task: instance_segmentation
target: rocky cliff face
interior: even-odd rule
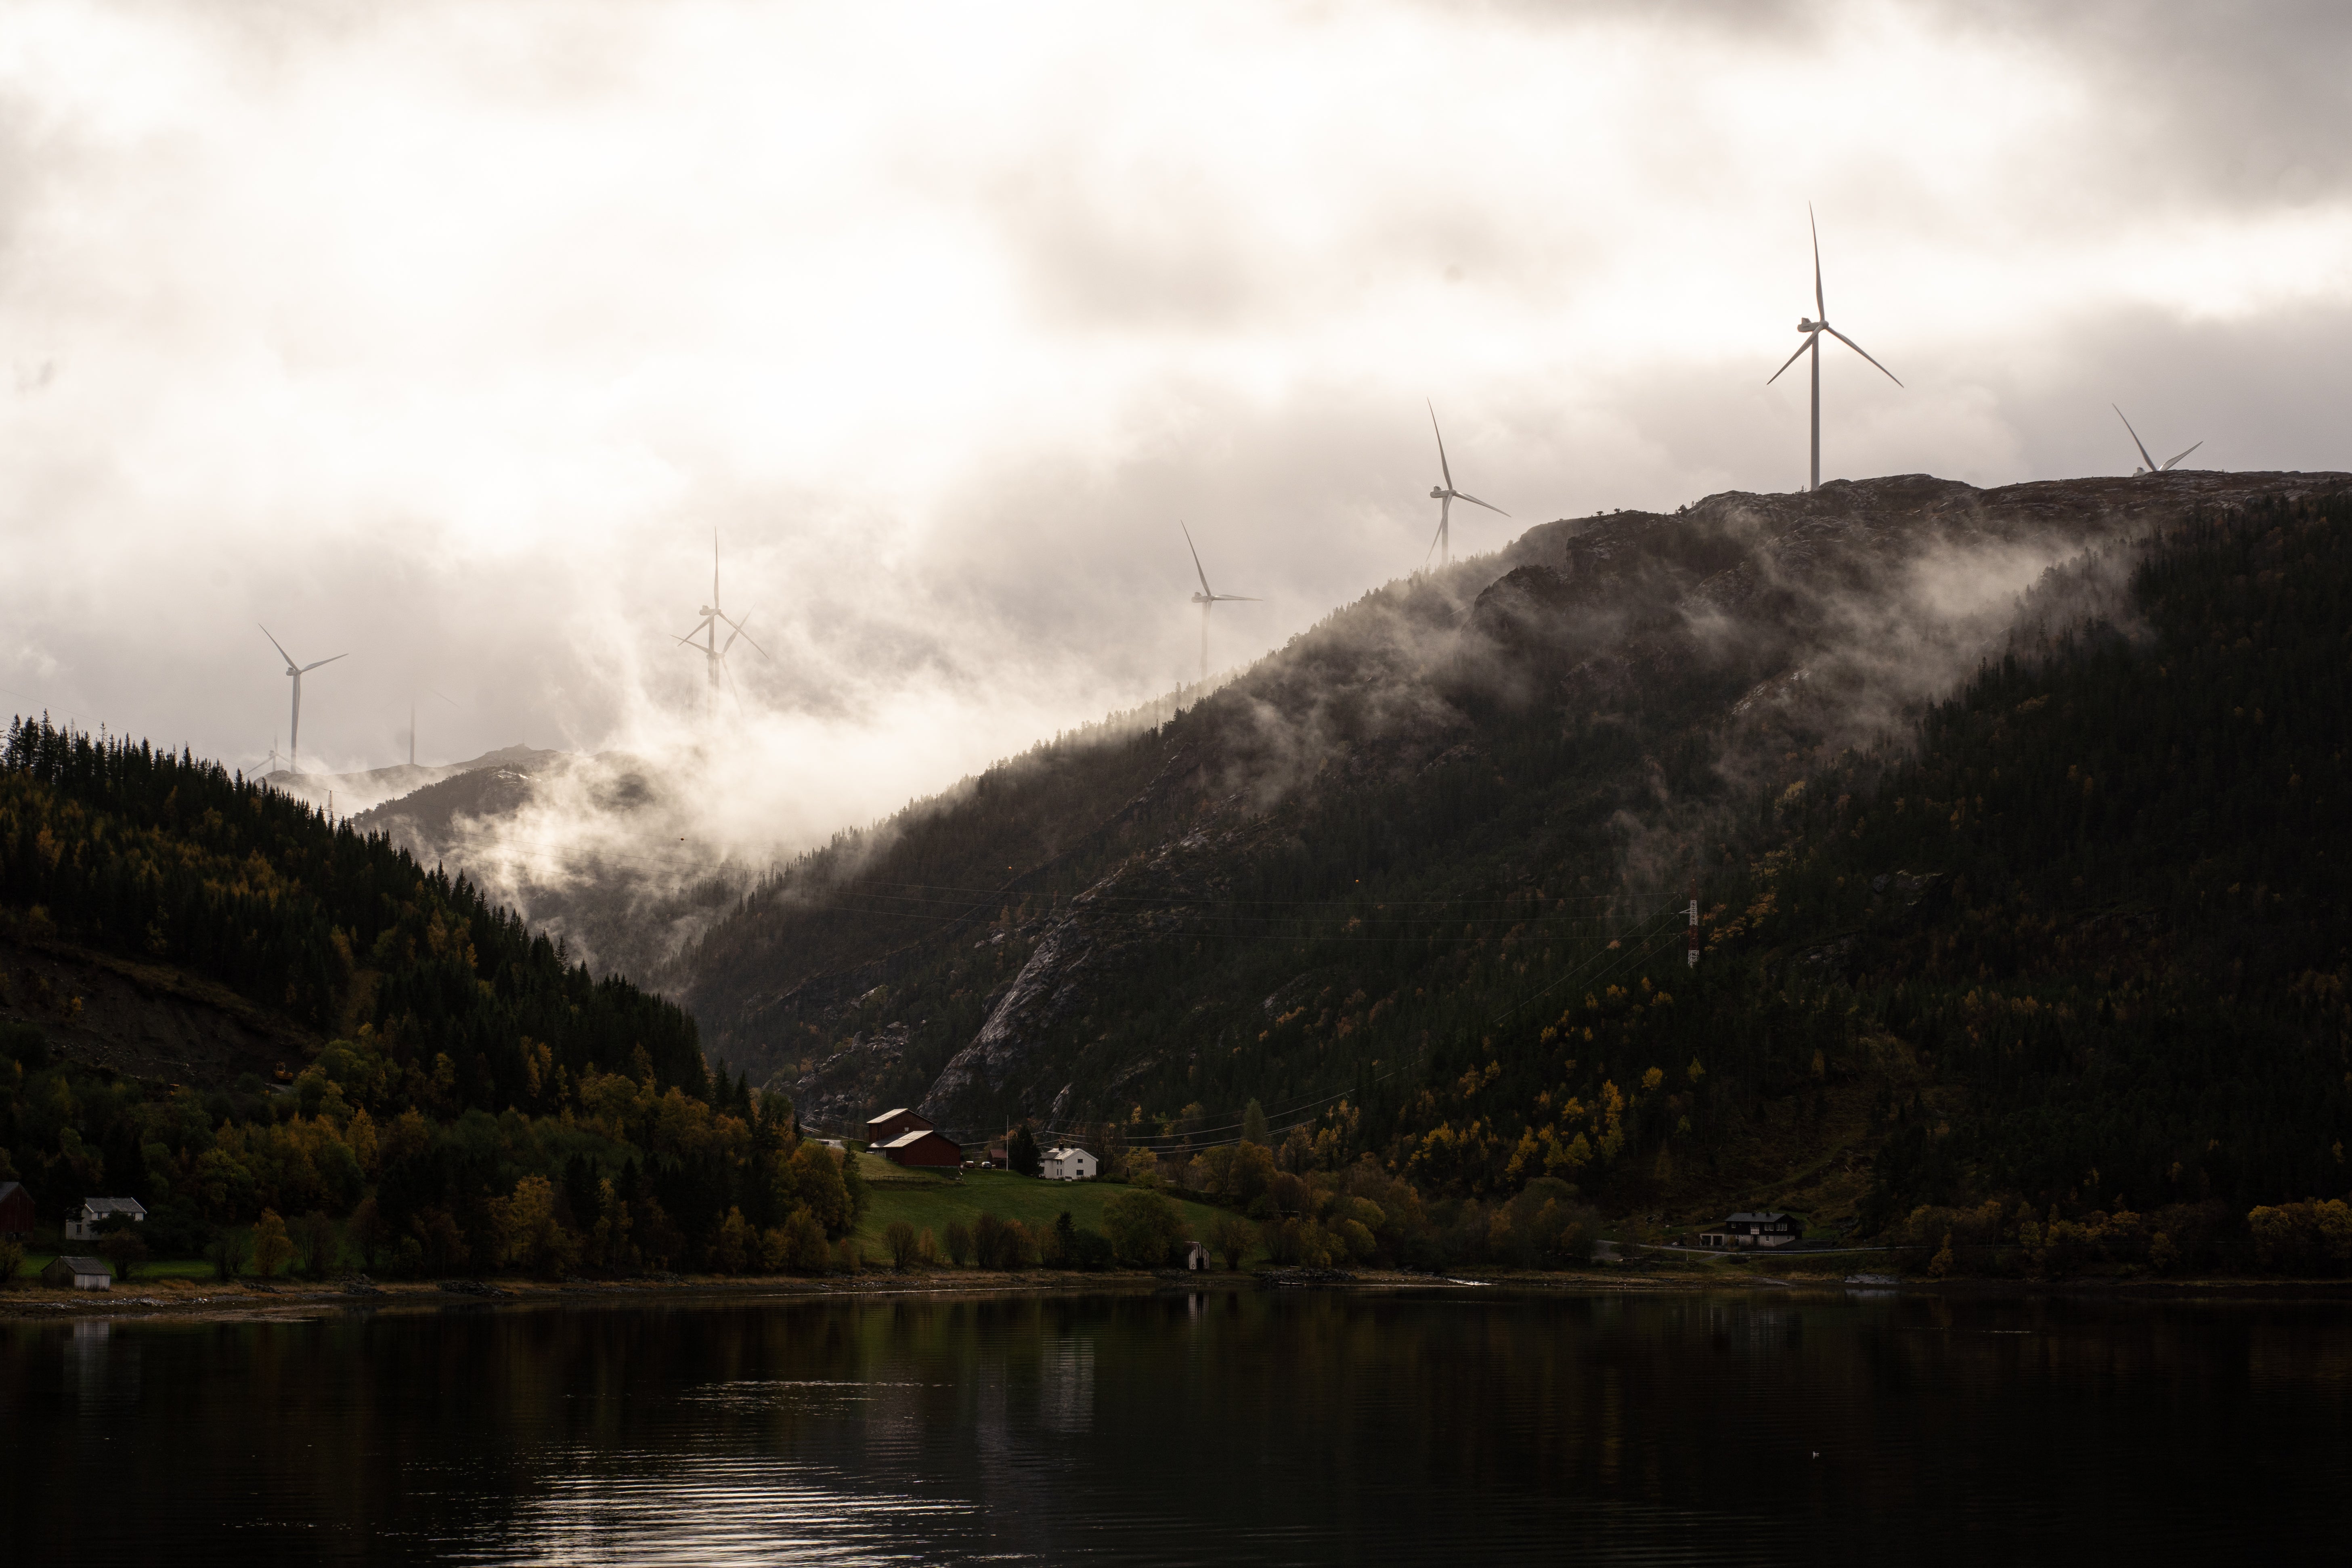
[[[1330,1038],[1293,1055],[1253,1005],[1356,940],[1341,919],[1402,923],[1402,908],[1445,913],[1564,887],[1664,885],[1715,821],[1786,772],[1900,732],[1911,715],[1977,667],[2092,620],[2126,618],[2127,540],[2194,510],[2352,489],[2352,475],[2192,473],[1978,489],[1921,475],[1831,484],[1809,495],[1717,494],[1673,514],[1622,513],[1538,525],[1499,554],[1370,595],[1159,731],[1058,762],[1050,785],[1006,773],[992,802],[942,802],[884,837],[855,871],[819,867],[729,919],[745,929],[702,950],[696,1000],[759,996],[701,1016],[707,1037],[738,1062],[797,1058],[806,1039],[871,1038],[881,1016],[849,1001],[855,977],[887,962],[892,1003],[923,1020],[887,1059],[858,1047],[821,1078],[781,1077],[850,1121],[893,1094],[919,1099],[927,1116],[979,1129],[1023,1113],[1060,1121],[1114,1112],[1140,1095],[1203,1099],[1244,1064],[1301,1085],[1344,1083],[1351,1057]],[[962,907],[943,903],[934,929],[831,922],[811,888],[858,875],[934,888],[968,839]],[[1353,1001],[1344,974],[1298,1009],[1372,1029],[1380,1005]],[[1290,943],[1276,890],[1329,921]],[[1394,987],[1391,1006],[1436,1005],[1430,982]],[[1038,840],[1037,817],[1052,816],[1051,854],[1005,847]],[[921,857],[892,863],[893,838],[930,845]],[[1447,942],[1486,942],[1474,918]]]

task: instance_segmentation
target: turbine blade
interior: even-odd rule
[[[303,666],[302,669],[305,673],[349,656],[345,654],[334,656],[331,658],[316,661],[310,665]]]
[[[1433,431],[1435,436],[1441,458],[1441,469],[1445,488],[1449,490],[1454,489],[1450,475],[1450,468],[1443,444],[1442,436],[1433,411],[1433,404],[1428,404],[1433,422]]]
[[[1816,286],[1817,319],[1826,323],[1826,312],[1823,296],[1822,269],[1818,239],[1818,226],[1811,204],[1808,202],[1809,226],[1811,235],[1816,274]]]
[[[713,548],[714,555],[712,604],[715,608],[722,603],[719,596],[719,552],[718,530],[714,526],[713,534]]]
[[[1430,558],[1435,554],[1440,538],[1444,535],[1446,528],[1445,518],[1442,515],[1441,521],[1438,530],[1433,533],[1433,538],[1424,556],[1424,571],[1428,565]]]
[[[739,637],[765,658],[772,658],[765,649],[753,639],[750,638],[745,628],[749,619],[748,613],[741,622],[729,621],[732,633],[721,651],[722,657],[727,649],[730,648]]]
[[[1455,492],[1454,499],[1460,499],[1485,509],[1496,511],[1498,515],[1510,516],[1500,509],[1463,492]]]
[[[1216,602],[1264,602],[1258,598],[1252,596],[1223,595],[1214,595]]]
[[[1768,386],[1774,382],[1811,347],[1817,342],[1817,333],[1806,333],[1804,342],[1795,353],[1768,380]]]
[[[2119,406],[2110,403],[2112,406],[2125,424],[2143,458],[2147,471],[2157,471],[2157,464],[2137,435],[2136,431],[2129,424],[2128,418],[2121,414]],[[2135,469],[2136,474],[2141,470]]]
[[[1860,345],[1832,327],[1824,324],[1824,329],[1885,374],[1900,387],[1903,384],[1889,371],[1862,349]]]
[[[2188,456],[2202,445],[2201,440],[2189,448],[2163,464],[2163,471],[2169,471]]]
[[[1197,549],[1190,539],[1188,527],[1180,520],[1180,529],[1182,529],[1188,544],[1188,549],[1195,562],[1196,571],[1201,582],[1203,593],[1213,598],[1214,595],[1206,579],[1204,570],[1202,566],[1197,552]]]
[[[264,630],[265,636],[280,654],[289,667],[293,666],[295,662],[285,651],[282,647],[271,634],[268,633],[266,626],[261,626],[260,629]]]

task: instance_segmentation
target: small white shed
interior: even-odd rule
[[[1064,1146],[1047,1151],[1043,1156],[1041,1175],[1047,1180],[1076,1180],[1092,1178],[1097,1173],[1098,1163],[1095,1156],[1081,1148]]]
[[[111,1273],[109,1266],[103,1259],[83,1256],[60,1255],[42,1270],[43,1282],[56,1288],[102,1291],[110,1289]]]

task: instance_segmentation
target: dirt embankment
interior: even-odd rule
[[[0,1021],[26,1024],[41,1031],[54,1050],[73,1060],[151,1080],[205,1089],[227,1084],[248,1071],[268,1079],[281,1062],[297,1070],[320,1044],[317,1037],[219,985],[167,965],[141,963],[62,943],[0,939]]]

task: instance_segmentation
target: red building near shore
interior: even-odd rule
[[[926,1128],[906,1132],[880,1147],[878,1152],[897,1164],[907,1166],[958,1168],[962,1163],[961,1146],[934,1130]]]
[[[865,1138],[868,1147],[879,1150],[908,1132],[933,1130],[935,1124],[911,1109],[900,1108],[886,1111],[868,1120],[865,1124]]]

